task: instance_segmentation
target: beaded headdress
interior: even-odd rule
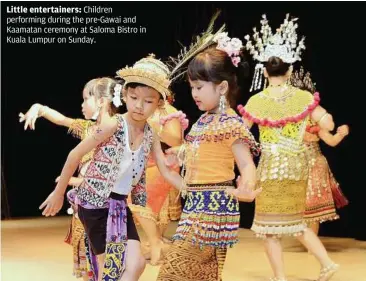
[[[290,64],[301,60],[300,56],[305,46],[304,44],[305,36],[298,42],[297,41],[298,37],[296,31],[298,27],[297,18],[289,19],[289,14],[287,14],[285,20],[273,35],[272,30],[268,23],[266,15],[262,15],[261,26],[260,32],[253,28],[254,33],[253,36],[253,43],[250,39],[249,34],[244,37],[247,41],[246,48],[258,63],[255,68],[255,72],[250,91],[261,89],[263,69],[264,65],[262,63],[267,62],[270,57],[277,57],[281,58],[283,62]]]

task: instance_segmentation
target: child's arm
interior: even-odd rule
[[[160,140],[172,147],[181,145],[182,141],[182,128],[179,120],[177,119],[173,119],[168,121],[164,124],[161,134],[160,132]]]
[[[153,144],[153,153],[154,159],[161,174],[169,183],[170,184],[174,186],[178,189],[180,190],[185,188],[184,181],[183,183],[183,179],[179,174],[179,173],[175,171],[168,168],[167,165],[165,156],[161,148],[161,145],[158,137],[155,134]]]
[[[256,182],[256,167],[253,161],[251,153],[249,148],[247,144],[244,143],[240,140],[238,140],[233,143],[232,147],[232,151],[241,176],[239,177],[237,182],[239,187],[236,189],[227,190],[227,192],[232,194],[238,198],[238,200],[248,202],[252,202],[255,198],[262,190],[260,189],[253,190],[255,186]]]
[[[51,193],[47,199],[41,204],[40,209],[46,208],[45,209],[42,214],[46,216],[53,216],[61,209],[63,202],[63,197],[66,189],[70,180],[77,168],[83,156],[95,148],[101,143],[109,138],[115,131],[117,127],[117,123],[114,119],[106,121],[104,124],[101,124],[94,133],[88,136],[75,147],[69,154],[65,164],[62,170],[59,181],[56,186],[55,190]]]
[[[78,187],[82,183],[83,179],[82,177],[71,177],[68,184],[70,186]],[[56,178],[55,182],[58,183],[60,179],[60,176]]]
[[[328,130],[326,131],[331,131],[333,130],[335,125],[333,119],[332,115],[328,113],[325,109],[320,106],[318,106],[312,111],[311,115],[311,119],[317,123],[321,129]]]
[[[338,145],[344,138],[344,137],[348,135],[349,131],[349,129],[347,125],[343,125],[339,127],[338,127],[337,131],[334,135],[328,131],[324,130],[320,130],[318,134],[320,139],[321,139],[328,145],[334,147]]]
[[[26,114],[20,113],[19,115],[20,119],[19,122],[21,122],[25,121],[24,128],[25,131],[28,127],[33,130],[35,129],[35,123],[38,117],[43,117],[48,120],[57,125],[61,126],[70,127],[74,120],[74,119],[65,116],[55,110],[52,109],[46,106],[44,106],[40,104],[34,104],[27,112]]]

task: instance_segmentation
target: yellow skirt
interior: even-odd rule
[[[264,237],[267,235],[273,235],[279,237],[283,235],[300,235],[307,227],[304,221],[304,217],[306,197],[307,181],[303,180],[298,181],[294,180],[267,180],[259,183],[263,190],[260,195],[256,198],[255,215],[252,227],[251,229],[260,237]]]

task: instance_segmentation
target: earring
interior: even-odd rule
[[[224,113],[226,109],[226,99],[225,95],[221,95],[220,98],[219,105],[219,109],[221,113]]]

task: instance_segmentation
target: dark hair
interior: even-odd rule
[[[238,68],[234,66],[230,57],[224,51],[216,49],[216,46],[212,46],[205,50],[200,53],[192,59],[188,66],[187,74],[189,79],[193,81],[196,80],[200,80],[204,81],[211,82],[218,84],[225,80],[228,82],[229,90],[227,97],[231,107],[235,107],[236,103],[237,95],[239,91],[238,80],[238,69],[243,68],[244,64],[239,64]]]
[[[125,85],[125,89],[128,90],[128,88],[130,88],[134,89],[138,87],[147,87],[155,90],[159,93],[160,99],[163,99],[163,97],[161,93],[154,88],[145,84],[140,83],[136,82],[130,82]]]
[[[282,59],[278,57],[273,56],[269,58],[265,65],[267,72],[270,77],[273,77],[284,76],[287,72],[289,70],[290,64],[286,63],[284,63]]]

